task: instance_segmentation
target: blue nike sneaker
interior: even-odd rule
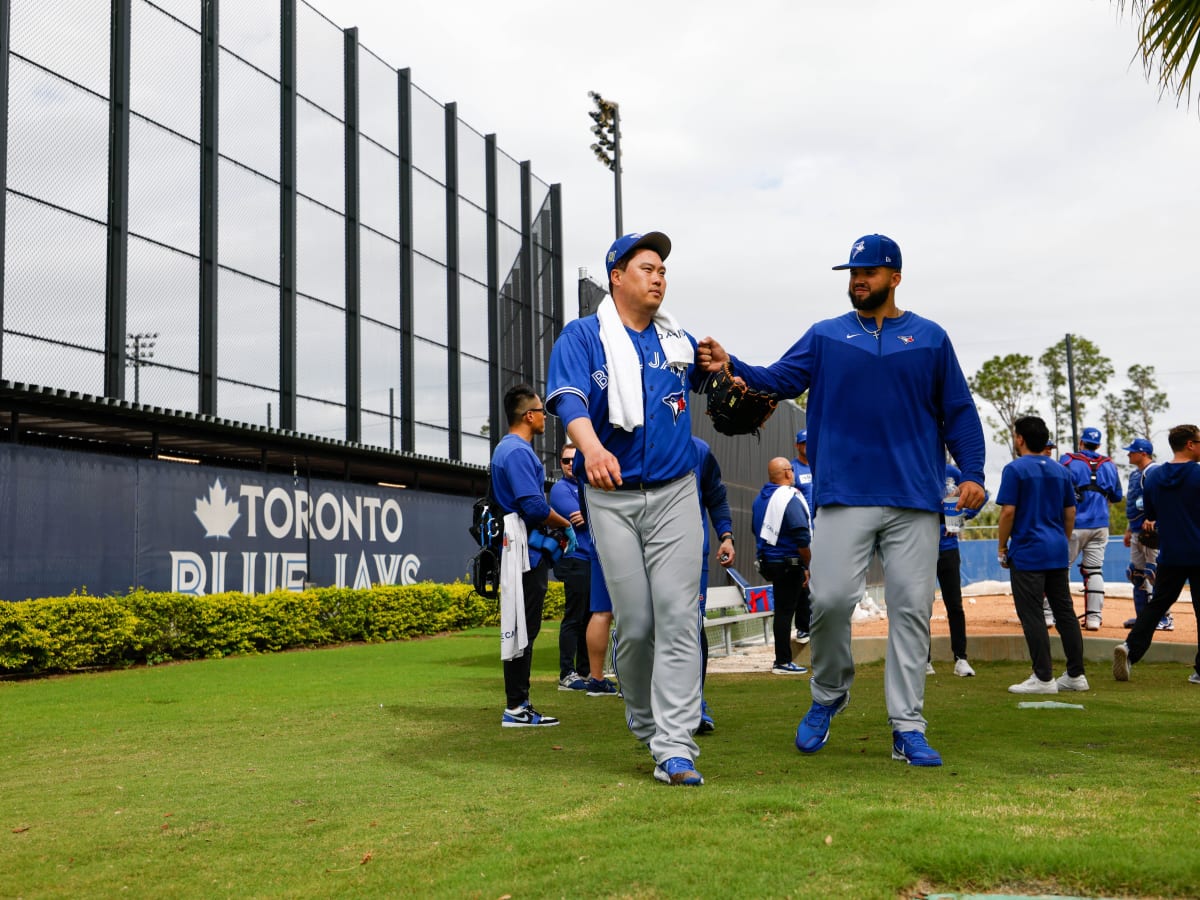
[[[918,731],[909,731],[901,732],[893,731],[893,738],[892,759],[904,761],[913,766],[932,767],[942,766],[942,758],[938,752],[929,746],[923,733]]]
[[[690,760],[680,757],[672,757],[657,765],[654,770],[654,778],[669,785],[698,786],[704,783],[703,778]]]
[[[828,740],[831,719],[849,704],[849,692],[833,704],[827,705],[814,701],[809,711],[800,723],[797,729],[795,742],[797,749],[804,753],[816,753]]]

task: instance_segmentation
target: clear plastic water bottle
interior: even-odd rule
[[[957,508],[959,491],[957,485],[952,478],[946,478],[946,492],[943,503],[943,510],[945,527],[947,534],[956,534],[961,531],[965,518]]]

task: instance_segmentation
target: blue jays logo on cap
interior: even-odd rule
[[[1148,439],[1139,437],[1132,440],[1130,444],[1122,449],[1127,452],[1138,452],[1153,455],[1153,445]]]
[[[632,254],[636,249],[649,248],[657,252],[661,259],[665,260],[671,252],[671,241],[663,232],[648,232],[646,233],[630,233],[622,236],[613,242],[606,256],[606,268],[609,275],[617,262]]]
[[[902,258],[900,250],[895,241],[882,234],[872,234],[861,237],[852,245],[849,261],[844,264],[833,266],[833,271],[854,268],[888,267],[899,271],[902,266]]]
[[[1092,427],[1087,427],[1082,430],[1080,438],[1083,442],[1099,445],[1102,441],[1102,435],[1099,429]]]

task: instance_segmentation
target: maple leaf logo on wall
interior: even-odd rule
[[[206,532],[206,537],[230,537],[230,530],[240,517],[238,502],[228,500],[226,490],[218,478],[209,490],[207,499],[202,497],[196,500],[195,515],[204,527]]]

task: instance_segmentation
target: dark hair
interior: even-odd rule
[[[504,399],[504,409],[510,426],[515,425],[523,416],[531,404],[530,401],[536,400],[538,395],[530,385],[523,383],[515,385],[506,392]]]
[[[1045,447],[1049,439],[1049,430],[1043,419],[1037,416],[1025,416],[1016,420],[1013,424],[1013,429],[1024,441],[1026,448],[1032,453],[1040,453]]]
[[[1189,424],[1182,424],[1174,427],[1169,431],[1168,440],[1170,446],[1173,451],[1178,452],[1185,449],[1189,441],[1200,440],[1200,430],[1195,425]]]

